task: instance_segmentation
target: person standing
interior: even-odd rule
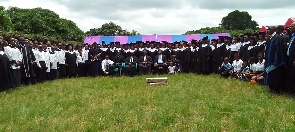
[[[267,86],[268,84],[271,91],[272,92],[277,93],[281,93],[283,90],[285,82],[284,78],[285,70],[285,63],[284,65],[285,60],[286,52],[284,52],[285,46],[284,48],[285,44],[281,41],[282,36],[280,35],[282,34],[284,29],[283,26],[279,26],[277,27],[270,27],[270,32],[268,33],[272,34],[272,38],[271,36],[269,43],[268,43],[266,48],[265,67],[266,68],[265,71],[266,71],[265,78],[265,83]]]
[[[33,67],[33,63],[36,59],[35,60],[35,56],[31,48],[26,44],[26,40],[22,37],[19,39],[20,45],[19,43],[18,48],[21,52],[23,56],[22,61],[23,63],[21,65],[21,72],[22,84],[26,84],[27,85],[31,83],[33,83],[34,85],[35,81],[34,80],[36,75],[35,74]]]
[[[1,72],[0,77],[0,92],[8,89],[12,87],[13,87],[13,81],[11,72],[9,62],[9,60],[7,56],[4,52],[3,49],[4,51],[4,44],[2,43],[8,43],[6,42],[0,42],[0,74]]]
[[[292,35],[291,37],[290,35],[290,40],[287,50],[287,57],[288,59],[287,64],[289,76],[289,87],[288,87],[291,92],[294,93],[295,91],[295,22],[291,24],[290,28]]]
[[[66,78],[67,75],[66,70],[65,62],[66,58],[65,55],[66,51],[65,50],[65,46],[60,44],[58,47],[59,47],[59,50],[57,54],[59,64],[58,68],[59,66],[58,71],[59,69],[59,78]]]
[[[21,70],[20,72],[21,65],[23,58],[22,54],[18,48],[15,46],[17,46],[14,40],[14,38],[10,38],[9,40],[11,45],[11,49],[10,47],[9,50],[5,50],[5,53],[9,59],[9,60],[11,64],[11,70],[12,76],[14,83],[14,87],[18,87],[21,86]]]

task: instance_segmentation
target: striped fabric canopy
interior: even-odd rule
[[[147,35],[129,36],[86,36],[85,41],[84,39],[84,44],[92,44],[96,42],[96,43],[100,44],[104,41],[106,44],[110,44],[112,42],[120,42],[120,44],[124,44],[135,43],[138,41],[146,42],[147,41],[151,41],[160,42],[165,41],[169,43],[184,41],[191,42],[191,40],[200,40],[204,37],[208,36],[209,39],[216,39],[220,38],[217,36],[230,36],[230,34],[228,33],[219,33],[217,34],[200,34],[182,35]]]

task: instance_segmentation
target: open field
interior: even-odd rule
[[[115,78],[107,77],[64,79],[20,88],[0,93],[0,131],[162,131],[270,131],[295,131],[295,101],[293,97],[286,95],[274,95],[269,93],[266,87],[251,84],[236,80],[222,79],[216,75],[210,75],[206,76],[191,74],[180,74],[176,75],[162,75],[161,77],[167,76],[169,80],[169,84],[165,86],[147,86],[145,82],[145,78],[150,77],[156,77],[156,75],[152,75],[133,77],[119,77]]]

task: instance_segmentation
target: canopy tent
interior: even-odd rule
[[[200,34],[182,35],[147,35],[129,36],[86,36],[85,41],[84,39],[84,44],[92,44],[96,42],[96,43],[100,44],[104,41],[106,44],[110,44],[112,42],[119,42],[122,44],[132,43],[136,43],[138,41],[146,42],[147,41],[151,41],[160,42],[165,41],[169,43],[172,43],[176,41],[184,41],[191,42],[191,40],[199,40],[203,38],[204,37],[208,36],[209,39],[216,39],[220,38],[217,36],[229,36],[230,38],[230,34],[228,33],[219,33],[217,34]]]
[[[286,23],[285,22],[284,29],[285,29],[289,27],[290,27],[290,26],[294,21],[295,23],[295,18],[289,18]]]

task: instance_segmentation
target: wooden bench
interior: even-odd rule
[[[167,85],[168,83],[168,78],[166,77],[163,77],[159,78],[146,78],[146,81],[147,85]]]

